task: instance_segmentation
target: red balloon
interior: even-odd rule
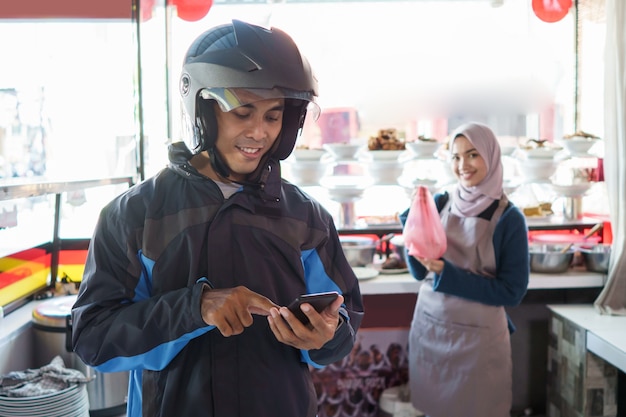
[[[572,0],[532,0],[532,7],[535,14],[539,19],[545,22],[551,23],[559,21],[565,17],[572,5]]]
[[[207,15],[213,3],[213,0],[171,0],[172,5],[176,6],[176,9],[178,17],[184,20],[189,21],[197,21],[201,19]]]

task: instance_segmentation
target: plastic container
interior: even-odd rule
[[[414,408],[409,399],[408,387],[404,385],[387,388],[382,393],[379,402],[379,417],[417,417],[424,416],[424,413]]]

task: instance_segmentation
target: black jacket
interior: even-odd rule
[[[130,370],[128,416],[304,417],[317,415],[316,395],[309,372],[309,366],[320,367],[339,360],[350,352],[363,315],[363,306],[357,279],[345,258],[331,217],[326,210],[297,187],[281,179],[279,163],[270,162],[264,187],[246,186],[226,200],[215,183],[198,173],[188,162],[190,155],[182,145],[170,147],[170,165],[154,177],[136,185],[115,199],[102,210],[89,250],[83,279],[75,306],[72,311],[74,349],[84,362],[102,372]],[[225,338],[212,326],[206,326],[201,317],[200,302],[202,288],[207,281],[215,288],[227,288],[242,285],[267,297],[279,305],[286,305],[299,294],[335,290],[344,296],[343,320],[332,340],[319,350],[301,351],[278,342],[271,332],[266,317],[255,316],[254,323],[240,335]]]

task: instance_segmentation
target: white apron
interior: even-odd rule
[[[427,276],[420,288],[409,337],[409,380],[412,404],[430,417],[509,417],[512,403],[512,368],[511,351],[507,319],[504,307],[491,306],[446,294],[433,291],[431,275]],[[492,238],[496,224],[508,202],[504,194],[490,221],[479,218],[461,218],[450,213],[449,201],[441,211],[441,217],[447,237],[447,250],[443,257],[459,267],[481,275],[494,277],[496,268]]]

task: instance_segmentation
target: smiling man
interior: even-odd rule
[[[332,217],[319,203],[280,177],[280,162],[291,154],[307,114],[316,117],[317,82],[308,63],[289,36],[276,28],[268,29],[237,21],[204,32],[188,49],[179,82],[185,111],[186,140],[170,145],[168,166],[155,176],[133,187],[103,208],[90,248],[78,297],[72,311],[74,349],[84,362],[102,372],[130,370],[128,416],[168,417],[173,416],[213,417],[218,416],[316,417],[317,399],[309,369],[338,361],[351,351],[364,312],[357,279],[344,255]],[[330,291],[340,293],[334,302],[319,312],[306,303],[300,308],[309,320],[306,326],[285,306],[301,294]]]

